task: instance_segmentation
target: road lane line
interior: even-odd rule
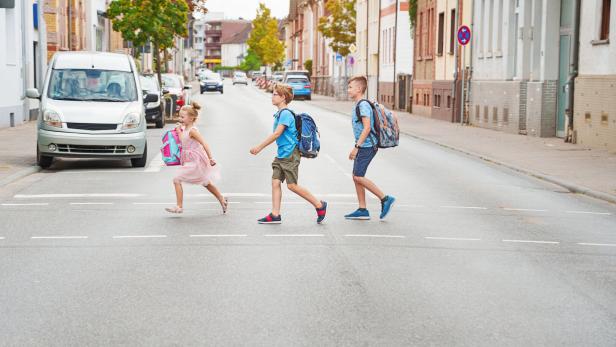
[[[458,209],[473,209],[482,210],[486,210],[489,208],[485,207],[469,206],[454,206],[446,205],[444,206],[440,206],[441,208]]]
[[[612,247],[616,247],[616,244],[610,244],[592,243],[578,243],[578,245],[591,246],[599,246]]]
[[[130,198],[141,197],[145,194],[116,193],[90,193],[88,194],[34,194],[30,195],[24,194],[18,194],[14,196],[14,198],[21,199],[46,198],[89,198],[93,197],[100,198]]]
[[[396,204],[397,207],[401,207],[418,208],[423,208],[426,206],[422,205],[408,204]]]
[[[358,237],[377,238],[405,238],[405,236],[401,235],[388,235],[382,234],[384,235],[366,234],[346,234],[345,237]]]
[[[510,211],[530,212],[547,212],[547,210],[543,209],[536,209],[518,208],[503,208],[503,210]]]
[[[473,238],[463,238],[445,237],[425,237],[425,239],[436,240],[444,240],[463,241],[481,241],[481,239]]]
[[[528,240],[502,240],[502,242],[522,243],[528,243],[547,244],[558,244],[561,242],[551,241],[546,241]]]
[[[50,204],[48,203],[3,203],[0,205],[5,206],[47,206]]]
[[[217,201],[214,201],[210,202],[196,202],[196,204],[219,204],[221,203]],[[239,204],[242,202],[228,202],[228,204]]]
[[[326,153],[324,153],[324,155],[336,168],[348,178],[352,178],[351,174],[349,173],[347,169],[346,169],[336,162],[336,160],[328,154]]]
[[[247,237],[247,234],[197,234],[193,235],[189,235],[189,237],[198,238],[202,238],[200,237],[207,238],[226,237]]]
[[[155,172],[159,172],[164,165],[164,163],[162,159],[162,154],[160,151],[150,162],[148,166],[144,171],[145,172],[150,173]]]
[[[114,236],[111,238],[116,239],[135,238],[165,238],[168,236],[166,235],[121,235],[117,236]]]
[[[174,205],[177,203],[175,202],[134,202],[131,204],[136,205]]]
[[[115,203],[107,202],[71,202],[70,205],[112,205]]]
[[[286,205],[293,204],[298,205],[305,204],[309,204],[308,202],[298,201],[284,201],[281,203]],[[257,204],[270,204],[273,202],[269,201],[258,201],[253,203]]]
[[[6,238],[4,237],[0,237],[0,240],[4,240]]]
[[[581,211],[580,211],[566,211],[566,213],[573,214],[581,214],[598,215],[612,215],[612,213],[602,212]]]
[[[86,239],[89,237],[87,236],[32,236],[31,239]]]
[[[263,236],[268,237],[323,237],[326,235],[322,234],[266,234]]]

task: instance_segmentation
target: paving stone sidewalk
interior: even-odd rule
[[[408,135],[466,153],[485,160],[508,167],[514,170],[546,180],[564,187],[573,192],[580,193],[616,203],[616,153],[605,150],[592,149],[579,145],[569,144],[558,138],[540,138],[511,134],[480,128],[441,121],[398,111],[401,131]],[[348,115],[353,111],[354,103],[349,101],[337,101],[333,98],[314,94],[310,104]]]

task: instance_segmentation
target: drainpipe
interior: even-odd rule
[[[452,98],[453,106],[454,118],[451,122],[455,122],[455,109],[457,104],[458,104],[456,84],[459,76],[459,66],[458,62],[459,56],[458,51],[462,49],[458,43],[454,41],[454,73],[452,85]],[[459,22],[460,17],[459,4],[459,0],[456,0],[455,5],[455,28],[451,29],[456,33],[456,40],[457,38],[457,31],[460,25]],[[462,117],[462,110],[458,110],[460,111],[460,117]]]
[[[26,8],[29,3],[21,1],[19,5],[20,6],[21,24],[21,38],[22,42],[21,46],[22,61],[21,65],[22,87],[22,92],[21,96],[22,102],[22,119],[25,120],[30,118],[29,114],[30,110],[30,106],[29,98],[26,97],[26,90],[28,86],[29,76],[29,65],[28,63],[26,47],[31,45],[27,40],[28,35],[27,34],[30,28],[30,23],[26,21],[26,13],[25,15]],[[9,35],[12,33],[8,33]]]
[[[574,8],[574,25],[571,56],[571,67],[569,77],[567,83],[564,87],[567,91],[567,105],[565,111],[566,117],[565,142],[572,143],[575,141],[574,134],[573,117],[574,105],[574,82],[578,75],[579,51],[580,16],[581,0],[576,0]]]
[[[395,17],[394,34],[393,57],[394,64],[393,67],[393,82],[394,80],[393,88],[393,109],[396,109],[396,94],[397,78],[396,74],[397,54],[397,48],[398,20],[399,4],[399,0],[396,0]]]
[[[366,51],[366,59],[365,57],[366,65],[366,78],[368,78],[369,74],[369,10],[370,0],[366,0]],[[368,96],[368,92],[366,95]],[[368,88],[367,93],[369,90]]]
[[[381,34],[381,10],[382,0],[379,0],[378,9],[377,16],[378,14],[378,28],[377,39],[378,37],[377,44],[377,52],[380,52]],[[378,101],[380,89],[380,54],[381,53],[377,54],[377,67],[376,82],[377,86],[376,91],[376,100]]]

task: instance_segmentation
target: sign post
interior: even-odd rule
[[[467,44],[471,41],[471,31],[469,27],[465,25],[459,27],[457,34],[457,38],[458,42],[461,47],[462,55],[462,71],[461,86],[460,119],[460,124],[464,124],[465,93],[465,72],[466,68],[465,61],[465,48]]]

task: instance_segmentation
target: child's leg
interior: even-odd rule
[[[179,208],[183,208],[183,189],[180,181],[176,179],[175,178],[173,182],[174,184],[176,195],[176,203]]]
[[[353,176],[354,185],[355,187],[359,205],[359,208],[364,208],[364,210],[367,206],[366,202],[365,189],[363,185],[361,185],[361,177],[355,176]]]
[[[280,210],[282,194],[281,184],[281,180],[277,179],[272,179],[272,213],[275,217],[280,215]]]
[[[210,184],[204,186],[210,193],[214,195],[221,204],[224,204],[224,198],[216,186],[215,187],[212,183],[208,183]]]
[[[385,194],[370,180],[365,177],[361,177],[353,176],[353,178],[360,203],[361,208],[361,199],[363,199],[364,206],[365,208],[365,188],[381,200],[385,197]],[[361,194],[360,194],[360,190],[357,186],[361,187]]]
[[[288,189],[295,193],[310,203],[316,208],[320,208],[323,206],[322,205],[321,201],[317,199],[314,195],[305,188],[293,183],[287,183],[287,185]]]

